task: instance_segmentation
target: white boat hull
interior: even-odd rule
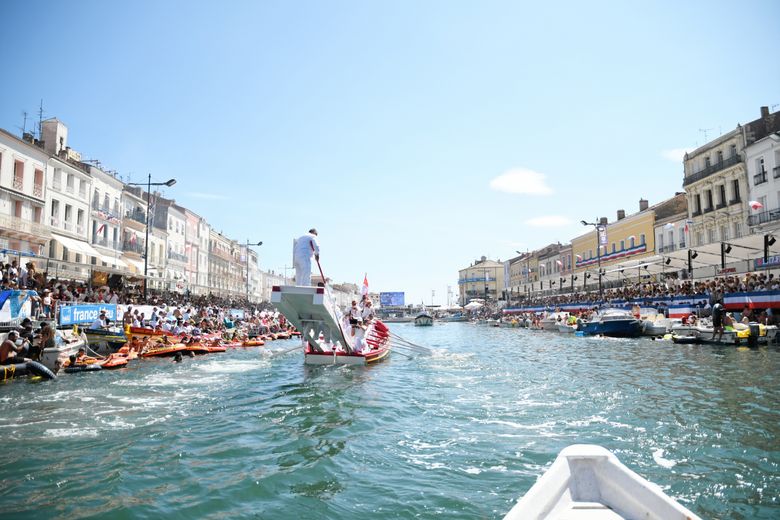
[[[572,445],[561,451],[554,463],[506,515],[504,520],[603,519],[683,520],[701,520],[698,516],[668,496],[656,485],[646,480],[622,464],[615,455],[602,447],[594,445]]]

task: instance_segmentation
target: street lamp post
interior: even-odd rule
[[[148,179],[146,184],[147,190],[146,226],[145,234],[144,255],[144,280],[143,299],[145,304],[147,301],[147,289],[148,281],[147,277],[148,271],[148,258],[149,236],[149,224],[151,189],[152,186],[165,186],[169,187],[173,186],[177,181],[173,178],[161,183],[157,182],[153,183],[151,181],[151,174],[148,174]],[[143,186],[143,183],[126,183],[127,185],[134,186]]]
[[[581,223],[585,226],[589,225],[594,226],[596,233],[597,258],[598,274],[599,295],[600,299],[603,299],[602,274],[600,258],[600,251],[601,247],[600,240],[600,232],[603,226],[603,225],[599,223],[589,222],[582,220]]]
[[[246,294],[247,304],[249,301],[249,287],[250,283],[249,270],[249,246],[260,246],[264,243],[261,241],[254,243],[250,243],[247,238],[246,245],[246,268],[247,272],[246,279]]]

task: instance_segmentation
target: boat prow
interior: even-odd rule
[[[380,320],[374,320],[365,331],[358,330],[359,334],[351,334],[348,329],[349,325],[342,325],[342,317],[338,315],[335,305],[325,287],[287,286],[273,286],[271,301],[285,317],[301,334],[304,353],[304,363],[309,364],[330,364],[363,365],[372,364],[387,358],[390,351],[388,329]]]
[[[552,465],[507,514],[505,520],[529,520],[583,518],[595,520],[604,519],[682,520],[701,520],[698,516],[669,497],[656,485],[646,480],[622,464],[614,454],[599,445],[571,445],[562,450]]]

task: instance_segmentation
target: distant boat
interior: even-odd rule
[[[615,308],[608,308],[600,311],[589,320],[579,329],[583,335],[597,335],[613,337],[636,337],[641,335],[642,331],[642,322],[638,319],[628,310]]]
[[[702,519],[664,493],[659,486],[648,481],[621,463],[614,454],[601,446],[593,445],[572,445],[562,450],[553,464],[505,516],[503,520],[588,519],[698,520]]]
[[[425,310],[415,317],[414,322],[415,326],[433,326],[433,317],[429,315]]]

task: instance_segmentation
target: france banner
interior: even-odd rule
[[[99,317],[100,311],[106,311],[106,317],[112,321],[116,321],[117,313],[117,305],[113,304],[86,304],[82,305],[67,305],[59,307],[59,324],[64,326],[77,324],[92,323]]]

